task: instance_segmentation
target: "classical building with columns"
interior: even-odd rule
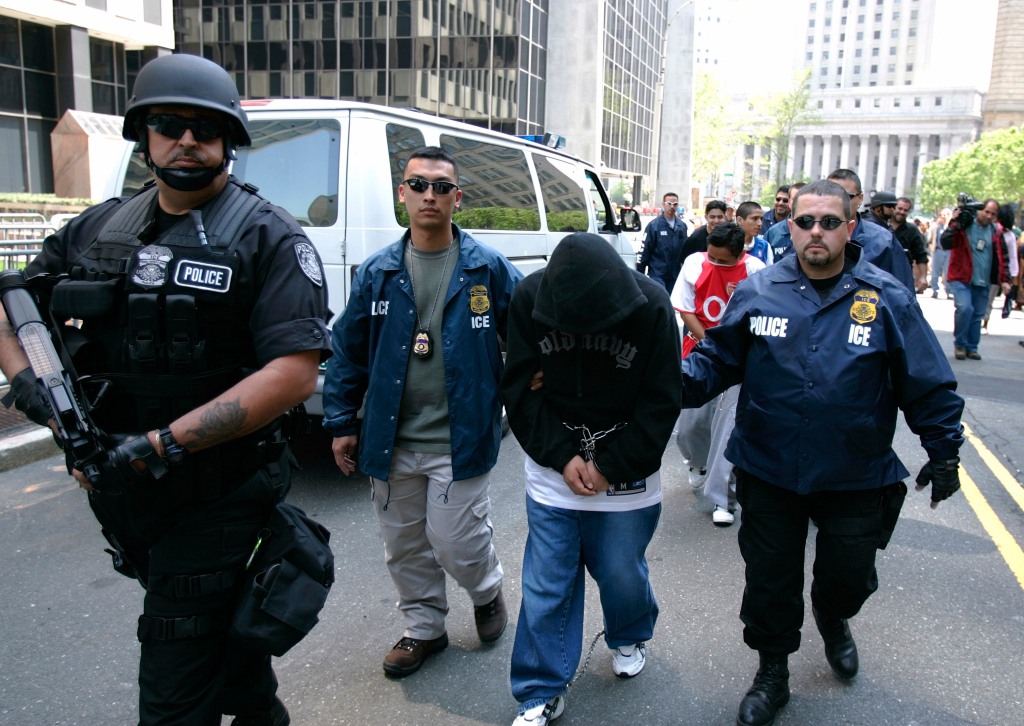
[[[949,47],[937,41],[937,33],[956,21],[955,8],[946,8],[933,0],[809,0],[800,41],[803,45],[803,63],[810,68],[810,108],[815,120],[793,129],[782,175],[776,173],[779,160],[770,158],[768,148],[749,144],[738,149],[734,161],[724,169],[734,180],[738,198],[760,198],[779,176],[786,182],[820,179],[837,168],[851,168],[859,174],[866,194],[882,189],[913,197],[919,187],[922,169],[928,161],[944,158],[977,138],[981,131],[984,96],[981,88],[944,86],[939,60]]]

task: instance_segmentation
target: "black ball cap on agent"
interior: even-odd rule
[[[879,206],[895,206],[897,202],[897,198],[892,192],[886,191],[876,191],[869,204],[869,208],[873,208]]]

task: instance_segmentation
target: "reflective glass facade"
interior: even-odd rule
[[[543,132],[548,0],[174,0],[176,51],[202,55],[219,63],[234,75],[240,91],[245,98],[313,97],[350,99],[411,108],[514,134],[531,134]]]
[[[601,160],[610,168],[646,175],[653,171],[650,167],[654,125],[656,90],[661,62],[660,58],[666,21],[664,3],[647,0],[608,0],[605,7],[606,19],[606,33],[604,41],[605,69]]]

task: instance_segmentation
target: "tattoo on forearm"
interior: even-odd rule
[[[207,410],[201,414],[200,426],[190,429],[187,433],[196,438],[195,442],[211,445],[232,439],[244,430],[244,424],[247,417],[247,410],[241,406],[240,398],[230,402],[216,402]]]

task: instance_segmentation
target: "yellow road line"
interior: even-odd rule
[[[961,487],[965,497],[978,518],[1023,589],[1024,589],[1024,551],[1006,528],[972,479],[967,475],[966,470],[961,467]]]
[[[973,432],[970,427],[964,424],[965,435],[984,462],[1021,509],[1024,510],[1024,489],[1021,485],[1002,463],[984,444]]]

